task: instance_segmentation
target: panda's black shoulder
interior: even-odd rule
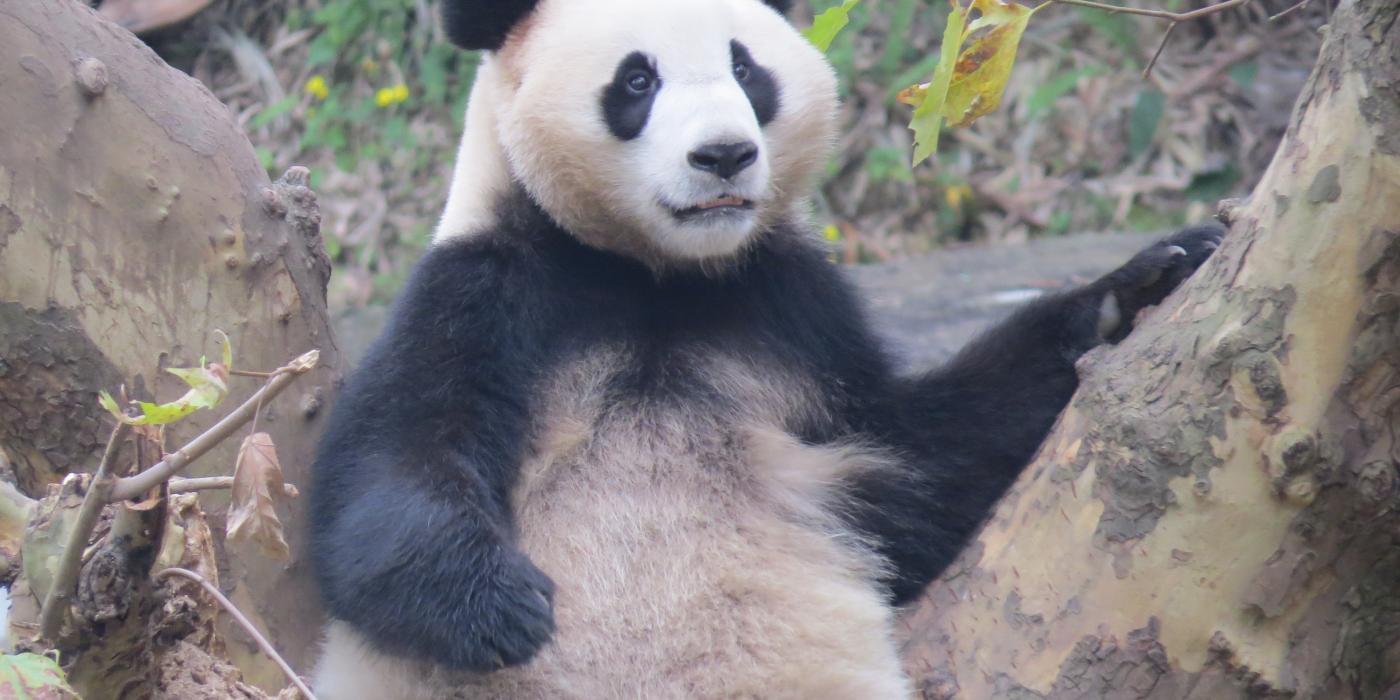
[[[525,197],[514,194],[501,198],[495,209],[496,216],[492,224],[433,244],[416,265],[400,296],[400,306],[396,318],[429,312],[457,313],[471,308],[502,307],[529,301],[520,296],[542,293],[548,278],[549,260],[558,258],[567,237],[547,215]]]

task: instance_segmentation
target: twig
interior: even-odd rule
[[[227,372],[232,376],[239,376],[261,378],[269,378],[275,375],[277,372],[266,372],[250,370],[239,370],[231,369]]]
[[[1301,1],[1282,11],[1268,18],[1268,22],[1275,22],[1305,7],[1310,4],[1311,0],[1301,0]]]
[[[1171,21],[1158,47],[1143,73],[1143,79],[1150,77],[1152,70],[1166,46],[1173,31],[1180,22],[1194,20],[1251,2],[1251,0],[1228,0],[1187,12],[1175,12],[1160,10],[1144,9],[1111,5],[1090,0],[1048,0],[1047,4],[1053,3],[1091,8],[1108,12],[1144,16]],[[1305,4],[1310,0],[1303,0],[1301,4]],[[1281,14],[1293,11],[1290,9]]]
[[[110,437],[98,468],[85,496],[62,553],[62,558],[43,602],[40,618],[40,633],[42,638],[51,641],[56,640],[76,585],[81,566],[82,555],[87,546],[88,540],[104,505],[109,502],[109,495],[116,481],[110,476],[111,468],[122,443],[131,430],[131,425],[119,421]]]
[[[315,695],[270,643],[235,605],[205,578],[196,572],[186,569],[176,567],[161,570],[152,577],[157,580],[171,576],[179,576],[194,581],[215,599],[254,640],[262,652],[279,666],[288,679],[302,694],[306,700],[316,700]]]
[[[111,491],[110,499],[114,501],[139,497],[176,474],[217,445],[254,417],[260,405],[278,395],[300,376],[316,366],[319,356],[318,350],[311,350],[273,373],[273,377],[251,397],[209,429],[152,467],[133,476],[118,479]]]
[[[1228,0],[1186,12],[1174,12],[1162,10],[1145,9],[1119,6],[1085,0],[1047,0],[1051,3],[1085,7],[1102,10],[1112,13],[1120,13],[1151,17],[1176,22],[1190,21],[1248,3],[1252,0]]]
[[[1169,26],[1162,38],[1157,49],[1145,69],[1142,75],[1144,80],[1149,78],[1152,70],[1167,45],[1169,40],[1178,23],[1173,21]]]
[[[170,479],[168,489],[171,494],[189,493],[199,491],[231,488],[235,478],[231,476],[217,476],[213,477],[185,478],[175,477]],[[299,490],[292,484],[283,484],[284,495],[293,499],[299,495]]]

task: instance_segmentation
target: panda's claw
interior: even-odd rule
[[[1137,314],[1141,309],[1158,304],[1196,270],[1220,246],[1226,231],[1218,225],[1210,224],[1187,228],[1157,242],[1141,251],[1120,268],[1102,278],[1095,286],[1097,290],[1114,296],[1120,322],[1107,324],[1101,309],[1099,331],[1108,326],[1114,326],[1114,330],[1102,337],[1114,343],[1128,333]]]

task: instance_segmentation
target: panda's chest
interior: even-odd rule
[[[570,509],[578,521],[625,538],[629,527],[657,529],[711,521],[736,522],[756,512],[775,513],[779,503],[810,511],[803,501],[826,502],[834,473],[845,467],[831,464],[824,449],[803,447],[794,436],[829,421],[820,388],[812,378],[754,353],[739,354],[713,344],[628,343],[596,344],[589,351],[559,365],[539,387],[532,403],[532,431],[513,497],[518,520],[539,521]]]

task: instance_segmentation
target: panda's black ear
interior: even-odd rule
[[[442,16],[446,35],[454,44],[466,49],[496,50],[500,48],[510,31],[531,12],[540,0],[445,0],[442,4]]]
[[[769,5],[781,13],[785,15],[790,11],[793,5],[793,0],[764,0],[765,4]]]

